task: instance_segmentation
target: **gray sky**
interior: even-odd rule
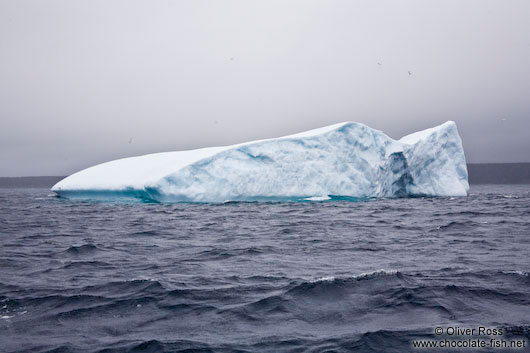
[[[530,162],[530,0],[466,1],[330,1],[270,1],[152,1],[0,0],[0,176],[35,175],[65,175],[103,161],[141,154],[228,144],[284,135],[347,120],[358,121],[378,129],[394,138],[450,120],[456,120],[463,141],[468,162]]]

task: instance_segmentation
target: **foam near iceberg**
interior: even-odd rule
[[[159,153],[116,160],[91,167],[76,173],[62,180],[52,187],[52,191],[65,198],[102,199],[120,198],[159,202],[211,202],[269,200],[324,200],[338,197],[361,198],[385,197],[446,196],[466,196],[469,188],[465,158],[461,140],[455,122],[449,121],[442,125],[406,136],[396,141],[381,132],[359,123],[347,122],[284,137],[250,142],[236,145],[175,152]]]

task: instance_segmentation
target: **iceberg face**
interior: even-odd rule
[[[57,183],[52,189],[61,197],[72,198],[105,199],[121,198],[160,202],[218,202],[244,200],[324,200],[336,197],[369,198],[376,197],[441,196],[466,196],[468,190],[467,171],[462,144],[455,123],[450,121],[439,126],[406,136],[396,141],[381,132],[359,123],[347,122],[284,137],[250,142],[232,146],[205,148],[196,150],[161,153],[122,159],[97,165],[74,174]]]

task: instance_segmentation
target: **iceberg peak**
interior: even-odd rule
[[[465,196],[469,188],[465,158],[461,140],[454,122],[449,121],[441,125],[405,136],[399,140],[393,140],[382,132],[357,122],[345,122],[282,137],[248,142],[230,146],[203,148],[195,150],[160,153],[121,159],[97,165],[78,172],[62,180],[51,189],[61,197],[72,198],[98,198],[107,199],[122,198],[146,200],[158,202],[222,202],[229,200],[323,200],[335,197],[367,198],[374,197],[440,196]]]

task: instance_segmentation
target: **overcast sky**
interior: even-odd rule
[[[99,162],[141,154],[229,144],[261,138],[280,136],[347,120],[362,122],[394,138],[450,120],[457,121],[468,162],[530,162],[530,0],[466,1],[352,1],[270,1],[188,1],[0,0],[0,176],[41,175],[66,175]]]

